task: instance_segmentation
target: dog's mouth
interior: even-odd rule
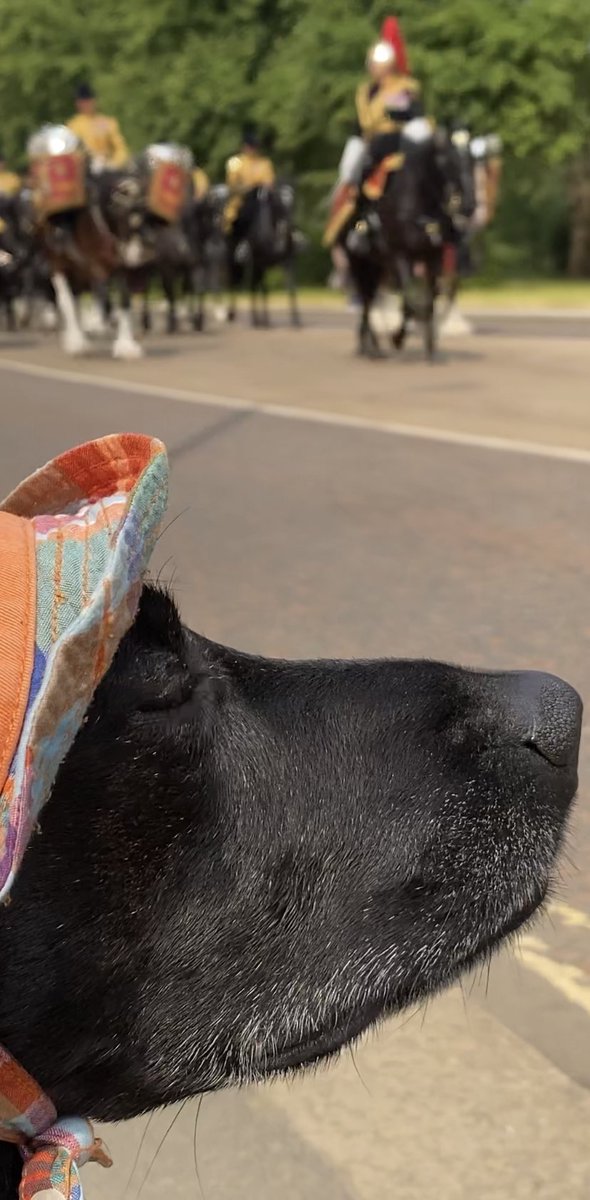
[[[437,985],[418,988],[414,978],[407,990],[401,989],[389,997],[376,998],[349,1013],[331,1027],[310,1031],[309,1037],[288,1044],[264,1060],[263,1071],[264,1076],[286,1073],[317,1064],[336,1055],[370,1028],[389,1016],[423,1002],[432,991],[437,991],[442,984],[447,985],[492,957],[495,951],[531,920],[543,904],[547,890],[547,886],[540,888],[535,899],[522,904],[497,930],[486,932],[473,948],[450,956],[447,977]]]
[[[332,1029],[319,1031],[304,1040],[293,1042],[274,1055],[265,1065],[265,1074],[280,1074],[326,1060],[336,1054],[345,1046],[354,1041],[384,1015],[383,1003],[371,1002],[352,1014]]]

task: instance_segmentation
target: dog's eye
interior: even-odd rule
[[[194,690],[194,682],[187,671],[181,675],[175,673],[173,677],[161,681],[161,686],[156,690],[151,691],[139,700],[137,707],[138,711],[145,714],[172,711],[179,709],[192,701]]]

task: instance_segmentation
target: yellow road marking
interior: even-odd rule
[[[549,913],[559,918],[566,925],[590,930],[590,915],[563,902],[555,902],[549,904],[548,909]]]
[[[521,958],[525,966],[532,970],[564,995],[568,1001],[582,1008],[590,1017],[590,978],[578,967],[568,963],[558,962],[551,957],[545,944],[539,939],[531,937],[523,937],[521,945]]]

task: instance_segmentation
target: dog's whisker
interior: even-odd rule
[[[193,1134],[193,1156],[195,1172],[200,1193],[204,1199],[205,1194],[200,1174],[198,1162],[197,1144],[198,1124],[204,1098],[202,1094],[198,1100],[195,1116]]]
[[[144,1126],[130,1173],[127,1180],[123,1195],[123,1200],[127,1197],[136,1171],[138,1167],[142,1153],[155,1113],[152,1111],[149,1115],[147,1121]]]
[[[365,1081],[359,1069],[354,1051],[354,1048],[351,1044],[348,1049],[355,1072],[361,1084],[369,1096],[371,1094],[370,1090]]]
[[[169,530],[175,522],[185,515],[190,511],[191,505],[187,505],[184,509],[181,510],[160,530],[156,541],[159,542]]]
[[[136,1194],[135,1200],[139,1200],[153,1168],[166,1140],[187,1104],[189,1098],[185,1098],[179,1106],[168,1125],[154,1153],[142,1180],[141,1184]]]
[[[173,555],[169,555],[167,559],[163,562],[158,571],[156,578],[156,586],[160,587],[162,584],[162,579],[163,573],[166,569],[169,563],[173,562]],[[163,583],[166,583],[165,579]]]

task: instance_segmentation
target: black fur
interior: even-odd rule
[[[576,784],[576,733],[568,763],[555,767],[526,742],[510,707],[514,676],[479,674],[431,662],[288,662],[263,660],[216,645],[184,629],[169,597],[146,589],[139,615],[100,688],[56,785],[0,923],[0,1039],[50,1093],[59,1112],[116,1120],[225,1084],[256,1079],[327,1056],[375,1020],[440,989],[529,917],[545,896]],[[12,1147],[0,1146],[0,1197],[12,1196],[18,1164]]]

